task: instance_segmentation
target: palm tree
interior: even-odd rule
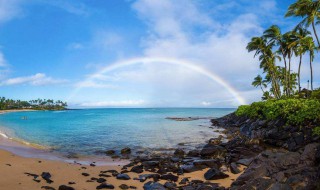
[[[296,48],[297,44],[299,38],[298,37],[294,31],[289,31],[282,36],[283,39],[282,39],[284,51],[286,52],[285,55],[287,56],[288,60],[288,71],[285,71],[286,80],[285,85],[286,83],[286,88],[288,93],[287,96],[290,96],[291,94],[291,85],[292,87],[291,78],[291,63],[295,48]]]
[[[302,42],[305,46],[307,52],[309,52],[309,60],[310,68],[310,72],[311,82],[310,80],[311,87],[311,91],[313,91],[313,74],[312,63],[314,59],[314,55],[316,48],[313,38],[310,36],[307,37],[302,40]]]
[[[275,64],[276,60],[280,58],[272,52],[272,49],[274,45],[274,43],[268,43],[266,38],[262,36],[263,37],[256,37],[252,38],[251,42],[248,43],[247,48],[248,52],[255,51],[254,58],[255,56],[259,55],[260,64],[260,68],[262,68],[266,73],[270,75],[272,86],[273,91],[276,98],[279,99],[281,96],[280,88],[278,82],[278,78],[276,74],[276,68]]]
[[[267,87],[266,81],[262,79],[263,78],[259,75],[255,77],[253,82],[252,83],[253,86],[256,87],[260,87],[264,95],[265,91],[262,89]]]
[[[281,29],[276,25],[272,25],[272,26],[265,31],[264,30],[263,37],[267,39],[268,39],[270,44],[275,44],[273,45],[279,46],[278,53],[281,54],[282,57],[284,62],[285,70],[284,76],[285,78],[284,87],[288,86],[286,85],[287,77],[287,63],[286,59],[287,55],[286,46],[285,42],[283,40],[283,36],[281,32]],[[285,90],[286,95],[290,94],[289,93],[286,87]]]
[[[297,57],[299,56],[299,60],[298,75],[297,74],[298,80],[298,86],[299,94],[301,91],[301,72],[302,58],[303,56],[306,52],[306,48],[304,43],[303,42],[306,37],[311,35],[311,33],[307,30],[301,27],[299,27],[295,29],[294,32],[297,38],[298,39],[291,44],[294,48],[294,52]]]
[[[311,25],[319,47],[320,47],[320,44],[318,36],[315,28],[315,24],[319,24],[314,22],[320,18],[320,11],[319,13],[320,5],[320,1],[318,0],[298,0],[298,1],[289,6],[288,10],[285,16],[288,17],[294,16],[297,17],[302,17],[303,20],[298,24],[299,27],[304,26],[304,27],[308,27]]]

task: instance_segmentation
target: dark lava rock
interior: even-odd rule
[[[215,167],[215,168],[219,168],[221,164],[220,163],[220,162],[214,159],[210,159],[212,160],[197,160],[193,161],[193,165],[198,166],[204,166],[212,168]]]
[[[142,173],[143,171],[143,165],[136,165],[138,166],[133,166],[130,171],[136,173]]]
[[[110,175],[104,174],[99,174],[99,177],[112,177]]]
[[[121,189],[126,190],[124,189],[129,189],[129,186],[125,184],[122,184],[118,187]]]
[[[55,188],[48,186],[42,186],[41,189],[50,190],[57,190]]]
[[[86,176],[90,176],[90,174],[86,173],[82,173],[82,175],[88,177]]]
[[[38,183],[42,182],[41,181],[41,180],[34,179],[32,180]]]
[[[121,154],[130,154],[131,153],[131,149],[128,147],[125,148],[121,150]]]
[[[200,153],[201,157],[208,158],[217,158],[224,159],[225,155],[226,157],[226,151],[227,153],[226,149],[218,145],[217,145],[208,144],[204,146]]]
[[[175,156],[182,157],[185,155],[185,151],[182,149],[176,149],[174,153]]]
[[[114,189],[115,187],[111,184],[102,183],[101,185],[100,183],[100,185],[95,188],[97,189]]]
[[[35,179],[39,177],[39,175],[26,172],[27,173],[23,173],[26,174],[27,176],[31,176]]]
[[[132,179],[128,176],[130,175],[124,174],[118,174],[116,178],[120,180],[129,180]]]
[[[213,169],[209,169],[204,175],[204,176],[206,180],[210,180],[223,179],[228,177],[230,176],[226,174],[215,168],[211,168]]]
[[[161,184],[157,182],[150,182],[152,181],[145,183],[143,187],[144,189],[145,190],[166,190],[166,188]]]
[[[146,161],[142,162],[142,165],[145,167],[152,167],[150,168],[155,167],[159,166],[159,161]]]
[[[233,162],[233,163],[230,164],[230,169],[233,174],[237,174],[241,172],[238,168],[237,164]]]
[[[115,150],[110,150],[106,151],[107,156],[108,155],[112,155],[115,154]]]
[[[58,189],[59,190],[76,190],[72,187],[64,185],[60,185]]]
[[[160,177],[160,175],[158,174],[142,174],[144,175],[139,175],[139,178],[140,182],[143,182],[147,180],[148,179],[152,178],[154,181],[158,181]]]
[[[129,186],[130,189],[137,189],[137,187],[133,186]]]
[[[166,182],[164,185],[165,188],[170,189],[175,189],[177,185],[174,183],[170,182]]]
[[[162,175],[160,178],[164,180],[168,180],[176,182],[178,181],[178,176],[172,175],[174,174],[169,173],[169,174]]]
[[[69,185],[77,184],[75,182],[68,182]]]
[[[46,182],[50,184],[50,183],[54,182],[49,178],[51,178],[51,174],[48,172],[42,172],[41,176],[45,181],[46,179]]]
[[[91,163],[90,166],[95,167],[93,166],[97,166],[93,163]]]
[[[181,168],[182,169],[184,173],[191,173],[197,171],[199,171],[208,167],[203,165],[197,165],[189,164],[187,165],[182,165]]]
[[[184,178],[178,183],[181,184],[187,184],[188,181],[189,183],[189,179],[188,178]]]
[[[100,171],[101,174],[109,173],[113,174],[111,175],[114,176],[114,177],[118,175],[120,173],[118,171],[114,170],[108,170],[104,171]]]
[[[248,158],[250,159],[241,159],[237,161],[237,164],[240,164],[245,166],[249,166],[253,160],[253,158]]]
[[[194,157],[198,157],[200,155],[200,151],[198,150],[190,150],[187,154],[187,156]]]
[[[293,189],[290,185],[281,183],[274,183],[274,185],[273,183],[269,189],[270,190],[293,190]]]
[[[107,182],[106,181],[106,179],[102,178],[98,178],[96,181],[99,183]]]

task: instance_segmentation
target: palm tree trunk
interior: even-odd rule
[[[311,84],[310,82],[311,86],[311,91],[313,91],[313,75],[312,62],[312,56],[310,52],[310,65],[311,79]]]
[[[312,23],[312,27],[317,41],[318,43],[319,48],[320,46],[320,44],[317,34],[315,27],[315,25],[314,20]]]
[[[290,82],[291,78],[291,70],[290,72],[291,68],[291,51],[289,54],[289,64],[288,77],[287,75],[288,79],[287,77],[288,83],[287,81],[288,85],[287,83],[288,92],[288,96],[290,96],[291,92],[291,86]]]
[[[262,85],[260,85],[261,91],[262,89],[263,95],[265,93],[262,87]]]
[[[284,79],[285,79],[284,82],[285,82],[284,86],[285,90],[284,88],[286,95],[288,95],[287,84],[287,63],[285,54],[282,49],[282,54],[284,62],[285,67],[285,71],[284,76],[285,74]]]
[[[301,80],[300,75],[301,71],[300,73],[301,69],[302,59],[302,55],[300,55],[299,65],[298,72],[298,82],[299,94],[301,91],[301,84],[300,86],[301,82],[300,84]]]

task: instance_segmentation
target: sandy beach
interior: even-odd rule
[[[130,187],[138,189],[143,189],[143,185],[149,181],[153,181],[153,179],[149,179],[145,181],[141,182],[137,179],[139,175],[148,174],[157,174],[145,170],[141,173],[127,172],[131,170],[131,166],[123,170],[123,166],[131,162],[128,160],[113,159],[107,156],[103,157],[102,159],[92,158],[79,159],[65,158],[60,155],[51,154],[48,149],[21,142],[4,136],[0,136],[0,170],[5,177],[0,178],[0,190],[18,190],[43,189],[51,187],[58,190],[60,185],[66,185],[81,190],[88,190],[95,189],[101,184],[95,180],[102,177],[101,181],[107,180],[103,183],[114,185],[114,189],[122,189],[118,187],[124,184]],[[179,182],[184,178],[189,178],[189,181],[196,180],[200,180],[204,182],[215,183],[219,184],[224,187],[230,187],[231,183],[238,178],[242,173],[234,174],[229,171],[223,172],[230,177],[223,179],[207,181],[204,177],[204,174],[210,169],[209,167],[202,170],[177,176],[179,177],[176,183],[179,187]],[[108,173],[101,173],[106,170],[115,170],[119,173],[125,173],[130,176],[130,180],[120,180]],[[52,183],[48,184],[44,178],[40,175],[44,172],[50,172]],[[15,112],[20,111],[32,111],[30,110],[10,110],[8,111],[2,111],[1,113]],[[167,180],[159,180],[159,183],[163,184],[167,182]],[[245,168],[241,166],[239,168],[242,172]],[[109,175],[109,177],[99,175],[101,174]],[[94,162],[95,166],[91,166],[89,165]],[[39,177],[34,178],[35,174]]]
[[[84,190],[97,189],[95,188],[100,184],[96,182],[86,182],[93,177],[99,178],[100,171],[111,170],[116,170],[121,173],[122,165],[91,166],[72,163],[67,163],[60,161],[53,161],[41,159],[21,157],[4,150],[0,150],[0,170],[4,176],[0,178],[0,190],[21,190],[40,189],[44,186],[49,186],[58,189],[60,185],[66,185],[74,187],[75,189]],[[118,180],[114,177],[106,177],[106,183],[114,185],[115,189],[119,189],[120,184],[125,184],[129,186],[134,186],[138,189],[143,189],[144,181],[143,183],[132,179],[141,175],[131,172],[127,174],[132,178],[129,180]],[[199,180],[206,181],[203,176],[208,169],[203,170],[179,176],[179,181],[185,177],[190,177],[190,180],[196,179]],[[230,175],[230,177],[222,180],[212,180],[211,183],[218,183],[225,187],[229,187],[231,184],[241,173],[236,175],[229,172],[225,172]],[[36,182],[32,176],[28,176],[26,173],[41,175],[44,172],[50,172],[53,183],[49,184],[39,176]],[[163,184],[166,182],[161,179],[159,182]],[[88,172],[89,176],[81,175]],[[74,184],[69,185],[70,182],[74,182]],[[143,174],[149,173],[151,172],[143,172]]]

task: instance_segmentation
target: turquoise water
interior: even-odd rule
[[[203,119],[191,121],[178,121],[166,119],[166,117],[220,117],[234,111],[234,109],[194,109],[176,108],[136,109],[132,108],[128,109],[115,109],[92,109],[57,111],[42,111],[9,113],[0,115],[0,131],[4,132],[9,136],[21,139],[25,141],[51,147],[56,151],[66,154],[70,153],[74,153],[82,155],[93,155],[105,150],[114,149],[118,151],[127,146],[136,149],[142,148],[159,149],[166,149],[175,148],[180,143],[185,143],[185,146],[195,146],[202,143],[216,135],[210,127],[209,119]],[[21,119],[27,116],[27,120]]]

